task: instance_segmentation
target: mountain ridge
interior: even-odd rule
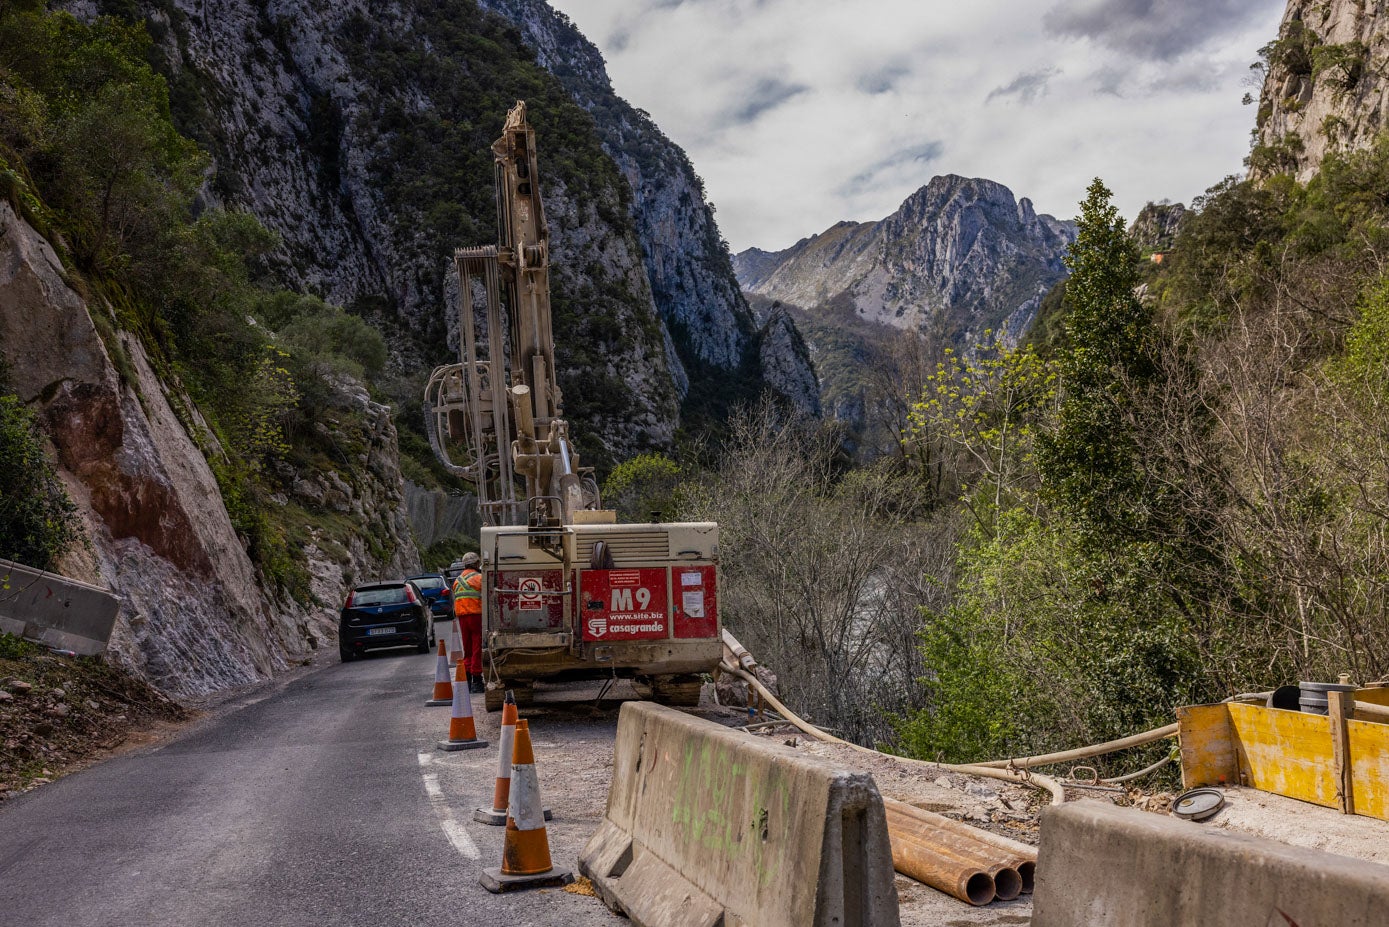
[[[1006,324],[1013,339],[1025,329],[1042,295],[1067,274],[1060,259],[1074,237],[1074,224],[1035,212],[1030,199],[1016,199],[1008,188],[991,180],[942,174],[914,192],[891,215],[875,222],[842,221],[778,253],[749,248],[735,256],[734,267],[746,292],[809,309],[842,296],[852,301],[859,318],[917,332],[941,321],[951,341],[963,343]]]

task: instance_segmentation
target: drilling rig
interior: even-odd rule
[[[434,369],[423,396],[427,429],[434,453],[449,471],[474,485],[481,514],[480,551],[483,580],[483,639],[487,710],[498,711],[508,688],[522,705],[534,698],[536,682],[629,677],[651,698],[669,704],[698,704],[701,673],[711,672],[721,660],[721,626],[717,604],[718,526],[712,523],[617,524],[615,512],[601,508],[598,484],[572,444],[557,380],[549,287],[550,237],[540,193],[535,133],[522,100],[508,113],[502,137],[494,143],[498,244],[458,250],[460,362]]]

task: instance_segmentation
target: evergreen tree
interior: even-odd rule
[[[1067,343],[1058,360],[1062,394],[1054,428],[1039,437],[1038,467],[1048,501],[1089,534],[1130,536],[1143,520],[1142,471],[1130,413],[1134,393],[1150,386],[1155,374],[1149,348],[1153,332],[1152,314],[1137,297],[1140,253],[1128,236],[1108,189],[1098,177],[1092,182],[1081,208],[1077,238],[1064,261],[1072,272],[1066,286],[1065,303]]]

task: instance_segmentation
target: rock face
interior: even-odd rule
[[[1186,207],[1180,203],[1157,203],[1149,202],[1140,210],[1130,227],[1128,234],[1140,248],[1147,252],[1160,252],[1170,250],[1174,245],[1182,222],[1188,213]]]
[[[282,238],[272,267],[286,284],[363,311],[387,332],[397,371],[425,370],[449,358],[446,261],[455,248],[495,241],[489,146],[515,96],[527,94],[542,149],[542,184],[552,230],[557,357],[569,415],[589,463],[609,463],[645,449],[670,447],[691,376],[719,384],[727,371],[759,360],[758,338],[698,179],[685,156],[646,117],[613,95],[599,53],[566,19],[539,0],[450,0],[393,4],[188,0],[123,4],[78,0],[67,5],[81,17],[138,8],[156,39],[161,69],[169,79],[177,122],[214,154],[216,175],[210,198],[251,212]]]
[[[801,341],[789,317],[782,320],[769,342],[758,327],[739,288],[730,257],[705,196],[702,183],[685,153],[664,135],[647,114],[631,106],[614,93],[600,51],[563,15],[541,0],[480,0],[480,5],[513,21],[543,67],[555,75],[578,103],[594,117],[605,150],[616,162],[632,188],[631,214],[637,228],[654,300],[674,349],[671,368],[683,395],[688,391],[687,376],[718,380],[754,355],[761,361],[764,383],[786,395],[798,408],[811,411],[804,385],[815,378],[806,353],[795,346]]]
[[[9,387],[36,412],[51,441],[62,478],[79,511],[90,546],[70,553],[63,572],[112,588],[124,600],[110,646],[114,658],[170,692],[187,695],[260,679],[333,637],[326,610],[307,610],[267,594],[233,527],[211,468],[180,414],[199,424],[190,402],[157,379],[139,342],[105,325],[103,338],[85,301],[67,284],[61,264],[49,244],[0,200],[0,347],[10,370]],[[124,377],[117,372],[112,353],[121,358]]]
[[[407,480],[404,485],[406,506],[411,527],[418,545],[424,549],[443,539],[463,534],[477,537],[482,522],[475,497],[470,495],[452,495],[439,490],[425,488]],[[430,569],[441,565],[425,563],[424,568]]]
[[[1011,191],[996,182],[952,176],[937,177],[906,200],[896,213],[881,221],[868,223],[843,222],[782,252],[744,251],[734,261],[741,285],[748,292],[808,309],[847,299],[860,319],[909,330],[937,329],[956,342],[970,342],[1008,321],[1020,331],[1029,323],[1041,294],[1067,274],[1060,258],[1074,238],[1074,225],[1035,213],[1028,199],[1016,200]]]
[[[783,308],[778,308],[771,313],[758,334],[764,380],[787,399],[798,412],[806,416],[819,418],[822,414],[819,384],[814,371],[808,347],[790,314]]]
[[[449,358],[444,292],[448,259],[456,248],[496,241],[490,144],[500,131],[506,111],[525,85],[542,147],[542,180],[554,246],[555,327],[561,380],[588,453],[599,460],[670,445],[678,422],[678,399],[635,228],[627,214],[625,182],[591,137],[575,120],[587,118],[534,63],[503,21],[466,0],[383,5],[354,0],[340,3],[179,0],[134,5],[157,40],[158,67],[167,75],[178,128],[211,150],[216,172],[209,198],[255,215],[282,239],[272,268],[283,283],[364,312],[387,332],[398,372],[424,371]],[[81,0],[68,6],[80,16],[94,16],[112,5]],[[582,401],[583,387],[597,380],[608,388],[596,400]]]
[[[1267,67],[1257,120],[1256,145],[1250,156],[1251,174],[1256,177],[1291,171],[1302,182],[1313,176],[1328,153],[1366,148],[1385,127],[1389,109],[1389,83],[1383,76],[1389,66],[1389,6],[1379,0],[1290,0],[1276,41],[1266,47]]]
[[[254,681],[335,640],[335,613],[346,581],[379,571],[399,574],[419,560],[404,519],[395,432],[386,408],[370,402],[359,385],[336,384],[337,401],[367,423],[372,436],[350,483],[331,471],[313,486],[320,503],[345,516],[376,540],[377,553],[361,541],[327,558],[310,542],[308,554],[319,604],[305,607],[274,591],[256,569],[235,530],[206,454],[219,452],[189,397],[156,376],[138,338],[117,331],[102,307],[90,306],[68,285],[60,262],[48,243],[0,199],[0,348],[10,371],[8,387],[38,413],[68,492],[76,503],[89,546],[71,551],[62,565],[63,573],[111,588],[123,601],[110,646],[113,658],[172,694],[191,695]]]

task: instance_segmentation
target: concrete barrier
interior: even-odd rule
[[[894,927],[900,923],[891,854],[882,800],[870,775],[838,768],[739,732],[651,703],[626,703],[620,716],[606,817],[580,856],[579,867],[609,907],[628,916],[637,927],[662,927],[758,925],[762,927]]]
[[[1389,916],[1389,867],[1153,814],[1090,800],[1048,808],[1043,814],[1032,927],[1381,927]]]
[[[83,655],[95,655],[105,651],[119,609],[120,599],[104,589],[0,558],[0,630],[57,648],[71,650]]]

